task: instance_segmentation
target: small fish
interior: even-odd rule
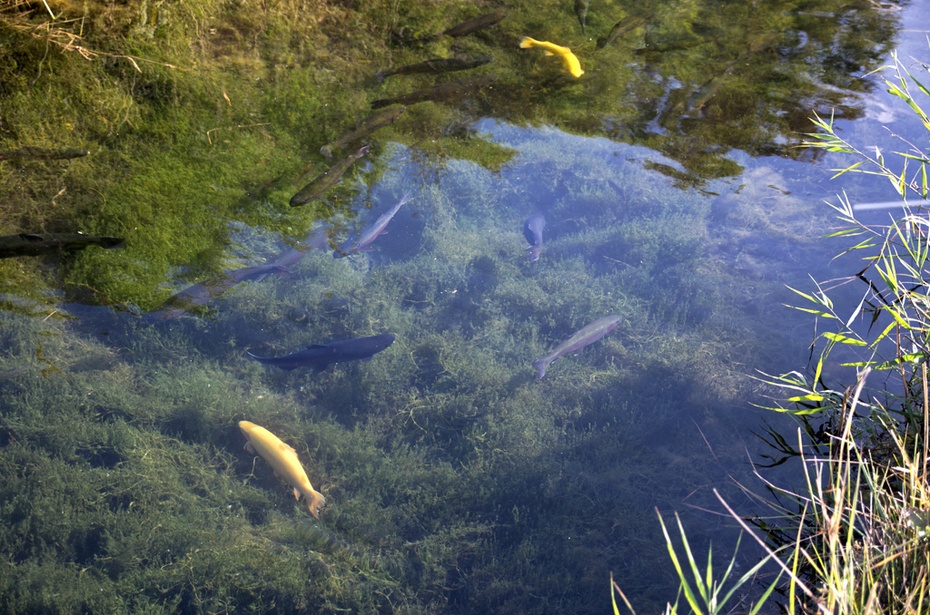
[[[719,74],[707,81],[687,96],[685,103],[686,113],[702,109],[718,92],[724,80]]]
[[[529,262],[534,262],[538,261],[543,245],[543,232],[546,222],[543,214],[535,214],[525,221],[523,230],[524,236],[530,245],[526,250],[529,255]]]
[[[193,285],[169,297],[154,314],[159,317],[165,319],[176,318],[192,310],[205,305],[210,301],[218,297],[237,284],[247,281],[259,281],[270,275],[275,274],[290,273],[283,263],[297,260],[288,251],[282,258],[273,263],[261,265],[244,267],[225,272],[202,283]]]
[[[323,197],[324,193],[339,183],[343,175],[354,162],[368,152],[370,147],[366,145],[344,159],[336,163],[326,171],[309,183],[290,199],[290,205],[294,207],[304,205]]]
[[[400,201],[387,212],[383,214],[371,225],[362,232],[357,238],[346,241],[342,246],[333,253],[334,258],[341,258],[368,249],[377,237],[384,232],[387,226],[401,207],[411,199],[409,191]]]
[[[442,74],[450,72],[472,69],[486,64],[492,61],[492,55],[483,55],[472,58],[463,57],[443,58],[435,58],[422,62],[391,69],[379,70],[375,75],[376,80],[381,83],[388,77],[395,75],[426,74]]]
[[[477,91],[489,85],[494,81],[494,77],[490,75],[481,75],[454,81],[441,83],[435,86],[418,90],[393,98],[375,100],[371,105],[372,109],[377,109],[395,104],[409,105],[429,100],[437,102],[462,97]]]
[[[534,362],[532,366],[536,369],[539,380],[543,378],[549,365],[554,361],[567,354],[576,354],[583,348],[605,336],[617,326],[621,318],[619,315],[611,315],[599,319],[585,326],[559,345],[548,355]]]
[[[367,359],[390,346],[395,340],[395,336],[391,334],[380,335],[336,341],[325,344],[318,344],[312,345],[300,351],[281,357],[260,357],[247,351],[248,356],[264,364],[271,365],[287,370],[308,366],[319,372],[325,370],[329,365],[339,362]]]
[[[307,501],[308,509],[312,517],[319,518],[319,510],[325,503],[325,497],[314,489],[294,449],[265,428],[248,421],[240,421],[238,425],[247,441],[244,448],[250,453],[259,455],[273,468],[275,475],[282,479],[292,487],[295,500],[299,500],[302,494]]]
[[[89,155],[90,151],[83,149],[59,149],[57,150],[28,146],[16,150],[0,152],[0,160],[47,159],[45,160],[58,159],[72,159]]]
[[[585,33],[586,23],[586,18],[589,8],[590,0],[575,0],[574,5],[574,9],[580,23],[583,35]]]
[[[504,19],[507,15],[506,9],[498,9],[490,13],[466,20],[452,27],[445,30],[432,38],[437,39],[444,35],[454,37],[459,37],[467,35],[479,30],[487,28],[495,25]]]
[[[652,14],[645,16],[632,14],[617,22],[611,29],[606,37],[597,41],[596,45],[599,50],[614,42],[618,38],[634,30],[639,27],[644,25],[652,18]]]
[[[543,49],[547,55],[559,55],[563,60],[569,73],[576,78],[580,77],[584,72],[581,67],[578,58],[571,51],[568,47],[564,47],[547,41],[539,41],[529,37],[524,37],[520,43],[520,48],[525,48],[538,47]]]
[[[320,150],[321,155],[328,160],[332,158],[333,150],[342,148],[349,144],[368,136],[377,130],[393,123],[406,111],[405,107],[401,106],[397,106],[370,114],[357,125],[356,128],[343,134],[331,143],[323,146]]]
[[[13,235],[0,236],[0,258],[23,256],[33,256],[58,251],[70,251],[83,249],[89,246],[96,245],[105,248],[115,248],[122,247],[124,240],[116,237],[87,235],[80,233],[21,233]]]

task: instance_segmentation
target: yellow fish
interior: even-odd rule
[[[318,518],[318,511],[325,503],[325,497],[313,488],[298,458],[295,450],[266,429],[248,421],[240,421],[238,425],[247,440],[245,449],[253,454],[257,454],[272,466],[276,475],[292,486],[295,499],[299,500],[302,493],[308,501],[308,508],[311,515]]]
[[[570,74],[577,78],[584,74],[577,56],[571,52],[570,48],[562,46],[546,41],[539,41],[529,37],[524,37],[519,44],[521,48],[541,47],[547,55],[558,55],[564,60],[567,69]]]

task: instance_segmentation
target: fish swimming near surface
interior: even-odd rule
[[[60,159],[71,159],[88,156],[90,152],[84,149],[48,149],[30,146],[16,150],[0,152],[0,160],[16,160],[39,159],[45,160]]]
[[[345,173],[354,162],[366,154],[371,146],[366,145],[344,159],[336,163],[331,167],[304,187],[290,199],[290,205],[294,207],[304,205],[323,197],[324,193],[339,183]]]
[[[507,15],[507,11],[501,8],[490,13],[471,18],[445,30],[427,40],[437,40],[443,36],[458,37],[464,36],[472,33],[495,25],[504,19]]]
[[[314,489],[294,449],[265,428],[248,421],[240,421],[238,425],[246,439],[245,449],[253,454],[257,454],[273,468],[275,475],[289,484],[293,489],[295,499],[299,501],[301,495],[305,496],[310,514],[315,518],[319,518],[319,510],[325,503],[325,497]]]
[[[641,15],[631,14],[614,24],[607,36],[597,41],[596,45],[599,50],[612,43],[618,38],[628,33],[645,24],[652,19],[653,15]]]
[[[543,247],[543,232],[546,222],[543,214],[535,214],[525,221],[523,230],[524,236],[530,245],[526,250],[529,256],[529,262],[537,262]]]
[[[530,37],[523,37],[520,43],[520,48],[527,48],[538,47],[544,50],[547,55],[559,55],[563,60],[569,73],[574,77],[578,78],[584,74],[577,56],[571,52],[570,48],[558,45],[554,43],[546,41],[539,41]]]
[[[320,154],[329,161],[332,157],[334,151],[370,135],[379,129],[394,123],[407,110],[402,106],[396,106],[373,113],[366,117],[352,130],[341,135],[334,141],[321,147]]]
[[[493,58],[489,55],[482,55],[471,58],[464,57],[442,58],[436,58],[414,64],[378,71],[375,75],[376,80],[381,83],[388,77],[395,75],[426,74],[441,74],[475,68],[490,63]]]
[[[575,0],[574,7],[575,12],[581,26],[582,33],[585,33],[586,23],[586,18],[589,10],[590,0]]]
[[[193,285],[169,297],[153,315],[163,319],[177,318],[185,313],[205,305],[210,301],[218,297],[237,284],[247,281],[259,281],[273,274],[291,273],[285,265],[285,261],[292,263],[300,259],[288,252],[285,259],[262,265],[243,267],[225,272],[204,282]]]
[[[117,237],[86,235],[82,233],[22,233],[13,235],[0,236],[0,258],[41,255],[50,252],[79,250],[94,245],[106,248],[117,248],[122,247],[124,240]]]
[[[371,105],[372,109],[377,109],[391,105],[398,104],[411,105],[419,102],[428,101],[437,102],[460,98],[478,91],[490,85],[494,81],[495,77],[491,75],[481,75],[473,77],[441,83],[432,87],[418,90],[392,98],[374,100]]]
[[[345,242],[341,247],[334,251],[333,256],[339,258],[360,252],[369,248],[376,238],[384,232],[387,226],[402,206],[411,199],[411,194],[408,192],[402,199],[387,212],[383,214],[371,225],[361,232],[357,238],[351,239]]]
[[[395,336],[391,334],[381,334],[375,336],[356,338],[312,345],[300,351],[281,357],[261,357],[248,352],[248,356],[264,364],[272,365],[285,370],[290,370],[300,367],[311,367],[318,371],[324,371],[329,365],[339,362],[367,359],[389,347],[395,340]]]
[[[621,318],[619,315],[611,315],[599,319],[585,326],[556,347],[553,351],[546,356],[534,362],[532,366],[536,369],[539,380],[543,378],[549,365],[556,360],[567,354],[576,354],[583,348],[602,338],[616,328]]]

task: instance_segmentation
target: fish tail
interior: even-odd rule
[[[545,375],[549,363],[542,359],[533,362],[533,366],[536,370],[538,379],[542,379]]]
[[[314,518],[319,518],[319,509],[325,505],[325,500],[324,496],[315,490],[311,490],[309,495],[308,510]]]
[[[530,37],[523,37],[519,45],[520,48],[530,48],[539,43]]]

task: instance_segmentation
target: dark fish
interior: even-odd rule
[[[56,150],[27,146],[17,150],[0,152],[0,160],[46,159],[70,159],[87,156],[91,152],[83,149],[64,149]]]
[[[363,231],[357,238],[346,241],[338,250],[334,251],[333,256],[337,258],[344,257],[367,249],[379,235],[383,233],[390,222],[396,214],[402,205],[409,201],[411,197],[409,191],[400,201],[387,212],[383,214],[370,226]]]
[[[397,106],[370,114],[370,115],[357,124],[356,128],[343,134],[331,143],[323,146],[320,150],[321,155],[328,160],[332,158],[333,150],[342,148],[349,144],[368,136],[377,130],[394,122],[406,111],[405,107],[401,106]]]
[[[293,207],[307,204],[322,197],[324,193],[340,182],[343,175],[354,162],[368,152],[370,146],[366,145],[344,159],[338,162],[308,184],[290,199],[290,205]]]
[[[452,27],[445,30],[432,38],[437,39],[444,35],[454,37],[459,37],[467,35],[479,30],[493,26],[503,20],[507,15],[506,9],[498,9],[490,13],[466,20]]]
[[[543,245],[543,231],[546,222],[543,214],[535,214],[528,219],[524,225],[523,232],[526,239],[530,245],[526,250],[529,255],[529,262],[536,262],[539,258]]]
[[[607,37],[598,40],[596,46],[600,49],[605,47],[621,36],[645,24],[651,19],[652,15],[646,16],[637,15],[633,14],[626,17],[616,23],[609,32]]]
[[[533,363],[533,367],[537,370],[538,378],[542,379],[545,375],[547,368],[552,362],[569,353],[576,354],[583,348],[598,340],[613,330],[618,324],[621,317],[617,315],[611,315],[599,319],[585,326],[559,345],[549,354]]]
[[[445,58],[435,58],[422,62],[391,69],[381,70],[376,73],[375,77],[379,83],[384,81],[387,77],[395,75],[426,74],[438,74],[471,69],[489,63],[493,58],[489,55],[483,55],[472,58],[463,57]]]
[[[122,247],[124,240],[116,237],[85,235],[81,233],[21,233],[16,235],[0,236],[0,258],[30,255],[39,255],[56,251],[69,251],[83,249],[92,245],[110,248]]]
[[[292,257],[289,251],[280,259],[274,263],[262,265],[245,267],[225,272],[203,283],[193,285],[169,297],[155,313],[158,317],[166,319],[178,317],[196,308],[201,307],[213,299],[221,295],[235,285],[247,281],[259,281],[272,274],[290,273],[288,269],[281,263]]]
[[[382,334],[373,336],[336,341],[320,345],[312,345],[300,351],[281,357],[259,357],[247,351],[248,356],[262,363],[275,366],[287,370],[308,366],[313,368],[317,371],[323,371],[332,363],[366,359],[387,348],[395,341],[395,336],[391,334]]]
[[[579,21],[583,33],[585,33],[586,23],[586,18],[589,8],[590,0],[575,0],[574,5],[574,9]]]
[[[686,112],[689,113],[693,111],[702,109],[717,93],[724,80],[719,74],[703,84],[686,97]]]
[[[489,85],[494,81],[494,77],[490,75],[482,75],[460,80],[442,83],[432,87],[418,90],[394,98],[374,100],[371,105],[373,110],[395,104],[402,104],[409,105],[429,100],[436,102],[459,98],[477,91]]]

